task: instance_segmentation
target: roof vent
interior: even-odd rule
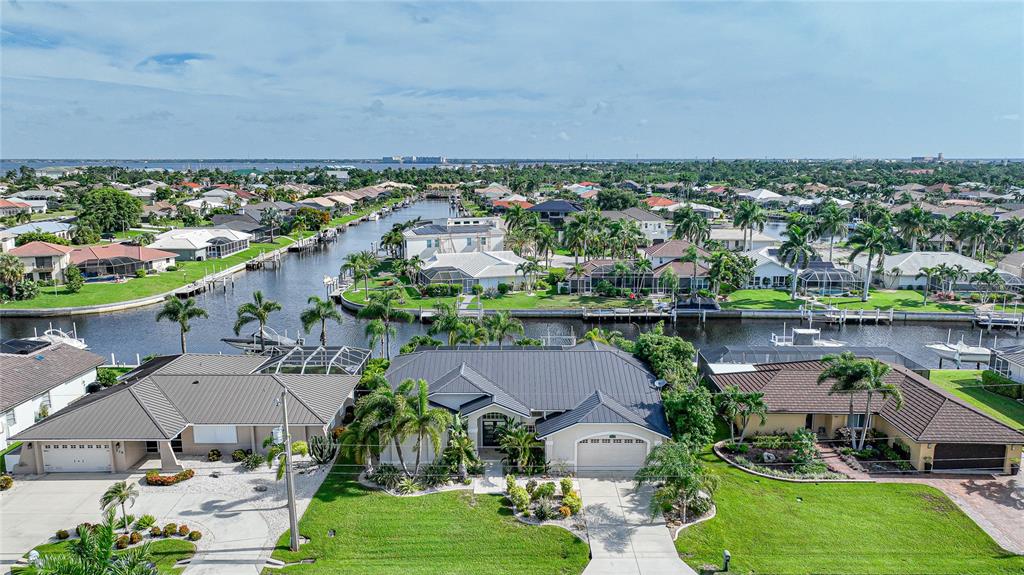
[[[197,385],[199,384],[199,380],[194,380],[192,383],[192,385]]]
[[[657,379],[652,383],[652,387],[656,389],[661,389],[665,387],[668,383],[667,380],[663,379]]]

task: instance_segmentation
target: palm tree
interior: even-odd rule
[[[819,385],[831,379],[835,379],[829,391],[829,395],[844,394],[849,396],[849,408],[848,425],[853,421],[854,413],[854,395],[865,390],[860,382],[865,366],[852,352],[844,352],[838,355],[829,355],[823,356],[821,361],[825,365],[825,369],[819,374],[817,381]],[[851,446],[856,448],[857,440],[855,434],[851,428]]]
[[[796,300],[798,277],[802,266],[807,266],[816,254],[807,237],[807,232],[797,225],[792,225],[787,228],[787,237],[778,250],[778,257],[781,263],[794,268],[791,284],[791,300]]]
[[[320,341],[320,346],[327,347],[327,335],[326,328],[328,320],[332,320],[341,325],[343,319],[331,300],[325,299],[321,299],[315,296],[310,296],[306,302],[312,305],[301,312],[300,319],[305,332],[309,333],[312,326],[319,322],[321,328]]]
[[[941,271],[940,266],[933,266],[929,267],[921,267],[918,274],[916,274],[915,279],[923,278],[927,279],[923,287],[923,303],[927,304],[928,300],[928,295],[932,278],[937,276]]]
[[[400,289],[392,287],[368,294],[366,306],[358,312],[357,317],[382,320],[385,326],[383,347],[386,351],[385,357],[389,359],[391,346],[390,341],[391,335],[396,332],[395,328],[390,324],[394,321],[411,322],[414,318],[413,314],[398,307],[405,301]]]
[[[79,539],[71,541],[68,553],[50,553],[42,555],[37,565],[30,565],[20,572],[30,575],[157,575],[158,571],[150,549],[150,542],[146,541],[140,546],[115,552],[116,533],[115,524],[116,511],[112,508],[105,513],[104,522],[91,528],[83,525],[78,528]]]
[[[355,419],[345,427],[339,438],[339,449],[343,457],[350,459],[355,463],[364,465],[366,475],[372,475],[374,470],[374,459],[378,457],[380,453],[381,443],[379,429],[373,426],[370,421],[363,419]]]
[[[742,395],[738,404],[738,417],[740,418],[741,426],[739,440],[743,442],[751,418],[756,416],[760,418],[762,426],[766,423],[767,405],[764,401],[764,394],[760,392],[747,392]]]
[[[690,281],[690,287],[689,291],[692,297],[696,292],[696,285],[697,269],[701,259],[701,254],[695,246],[692,245],[687,247],[680,261],[692,264],[692,271]]]
[[[515,335],[521,335],[525,332],[522,322],[516,318],[512,317],[509,311],[500,311],[494,315],[488,316],[484,321],[484,325],[489,331],[492,338],[500,344],[503,344],[506,337],[511,337]]]
[[[517,265],[514,271],[518,274],[522,274],[526,283],[527,289],[528,292],[532,293],[533,284],[532,279],[533,275],[541,269],[535,258],[530,257]]]
[[[558,234],[550,225],[542,224],[537,228],[537,232],[535,236],[536,253],[545,259],[546,267],[550,267],[551,261],[551,255],[558,247]]]
[[[613,345],[614,340],[622,337],[622,333],[618,331],[595,327],[585,333],[579,340],[580,342],[587,341],[591,341],[608,345]]]
[[[411,427],[410,408],[408,404],[408,397],[413,388],[413,380],[405,380],[395,390],[388,385],[379,385],[356,403],[355,418],[377,433],[381,444],[393,443],[396,454],[404,473],[408,475],[401,444],[409,436]]]
[[[646,274],[652,272],[653,268],[653,265],[651,260],[644,258],[640,258],[632,261],[632,268],[637,286],[634,290],[639,294],[643,286]]]
[[[119,481],[111,485],[103,494],[100,499],[100,506],[102,510],[106,511],[120,506],[122,513],[122,518],[124,525],[124,533],[129,533],[129,527],[127,519],[126,506],[134,506],[135,501],[139,494],[138,490],[134,485],[124,481]]]
[[[872,396],[877,393],[881,396],[883,402],[891,396],[894,400],[894,408],[898,410],[903,406],[903,397],[900,389],[897,385],[884,381],[891,370],[889,365],[876,359],[862,360],[865,366],[857,383],[863,388],[867,396],[865,411],[865,420],[860,439],[858,449],[863,449],[866,440],[867,430],[871,427],[872,411]]]
[[[416,435],[416,442],[414,448],[416,455],[413,476],[418,475],[424,438],[429,439],[433,448],[433,453],[437,454],[440,450],[441,435],[449,424],[451,419],[447,410],[430,406],[428,383],[424,379],[420,379],[414,383],[413,395],[409,396],[409,428],[411,433]]]
[[[723,392],[715,396],[715,403],[720,415],[729,426],[730,430],[730,440],[735,442],[736,438],[735,427],[735,420],[739,414],[740,404],[743,399],[744,393],[740,390],[738,386],[730,385],[725,388]]]
[[[733,220],[734,225],[743,230],[744,250],[749,249],[747,240],[749,230],[751,238],[753,230],[763,231],[767,221],[767,212],[759,205],[749,200],[745,200],[740,202],[736,209]]]
[[[524,472],[528,466],[532,450],[544,446],[543,442],[539,441],[534,432],[530,431],[523,425],[509,425],[504,428],[500,434],[499,441],[499,446],[508,456],[515,465],[518,472]]]
[[[909,209],[903,211],[897,214],[895,221],[896,226],[902,236],[910,239],[910,251],[917,251],[917,246],[918,238],[924,235],[928,230],[931,219],[931,215],[918,206],[914,206]]]
[[[237,312],[237,318],[233,328],[235,334],[239,335],[242,327],[251,322],[257,322],[259,326],[259,331],[258,333],[261,352],[265,351],[265,336],[264,332],[267,321],[271,312],[282,310],[281,305],[276,301],[265,299],[261,291],[258,290],[253,293],[253,301],[245,303],[238,307]]]
[[[984,285],[986,289],[983,298],[983,303],[987,302],[992,292],[1005,286],[1005,281],[994,266],[988,269],[974,274],[971,278],[971,283]]]
[[[817,216],[816,231],[818,236],[829,236],[829,261],[833,260],[833,249],[836,237],[845,235],[849,219],[849,213],[845,210],[841,208],[833,201],[829,201],[819,212]]]
[[[270,234],[270,239],[271,243],[275,243],[275,232],[281,222],[281,217],[278,209],[273,207],[269,207],[262,211],[260,219],[260,225],[268,229]]]
[[[476,461],[477,457],[476,447],[471,439],[466,435],[460,435],[450,434],[449,441],[445,453],[446,459],[450,458],[456,462],[457,466],[459,479],[464,482],[468,474],[467,467],[470,462]]]
[[[350,253],[346,256],[341,268],[341,274],[351,273],[355,281],[363,280],[364,286],[364,292],[368,292],[368,280],[377,262],[376,257],[369,251]]]
[[[868,301],[870,285],[873,271],[872,263],[875,257],[883,257],[892,244],[893,239],[890,231],[886,228],[867,223],[861,223],[852,233],[848,243],[853,249],[850,256],[851,261],[862,253],[868,257],[864,267],[864,282],[861,297],[862,302]]]
[[[384,358],[386,353],[385,350],[385,338],[387,337],[389,328],[383,321],[378,319],[374,319],[367,323],[364,329],[364,333],[368,339],[371,349],[375,346],[378,341],[381,345],[381,350],[380,357]],[[390,329],[394,331],[396,329],[392,327]]]
[[[468,320],[466,321],[461,321],[453,334],[449,334],[453,341],[453,345],[464,344],[479,345],[487,343],[491,337],[490,333],[486,328],[475,321]]]
[[[644,465],[634,476],[637,487],[644,485],[661,485],[651,500],[650,508],[652,515],[657,515],[665,505],[681,505],[684,519],[687,520],[688,506],[699,497],[713,495],[719,484],[718,476],[702,463],[698,454],[685,443],[670,440],[653,448],[647,456]]]
[[[448,333],[448,346],[455,346],[455,340],[458,328],[462,323],[457,310],[453,304],[442,302],[435,304],[435,313],[433,321],[428,330],[428,335],[436,335],[440,333]]]
[[[203,309],[197,306],[196,300],[190,297],[184,300],[178,298],[172,295],[169,295],[165,298],[163,307],[156,316],[156,321],[166,320],[179,323],[180,332],[180,339],[181,353],[186,354],[186,334],[190,329],[190,320],[197,318],[208,318],[208,313]]]
[[[7,286],[11,294],[12,298],[16,296],[16,286],[24,277],[25,268],[18,257],[8,253],[2,253],[0,256],[0,282]]]

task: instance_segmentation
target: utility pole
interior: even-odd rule
[[[282,391],[280,400],[282,408],[283,425],[282,430],[282,436],[285,447],[285,472],[287,492],[287,500],[289,516],[290,534],[290,551],[298,551],[299,547],[299,541],[298,524],[295,501],[294,488],[294,482],[291,468],[292,452],[288,422],[288,414],[286,400],[288,390],[286,386]]]

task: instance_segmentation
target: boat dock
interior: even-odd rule
[[[808,321],[808,325],[812,325],[816,321],[831,324],[844,325],[848,323],[867,324],[892,324],[895,316],[893,309],[885,310],[878,309],[872,310],[866,310],[862,309],[854,310],[840,309],[833,307],[822,309],[814,309],[801,306],[800,311],[800,319]]]
[[[989,311],[978,311],[973,319],[973,323],[980,328],[990,332],[994,328],[1006,328],[1013,329],[1019,333],[1024,325],[1024,312],[1014,312],[996,311],[993,310]]]

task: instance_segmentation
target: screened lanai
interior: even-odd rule
[[[274,374],[280,373],[299,374],[336,374],[340,373],[353,375],[361,373],[371,355],[368,349],[346,346],[295,346],[291,347],[271,347],[266,351],[272,356],[256,370],[257,373]]]
[[[831,262],[819,261],[812,261],[807,269],[801,270],[798,276],[798,286],[802,291],[823,296],[839,296],[849,294],[851,290],[861,288],[862,280],[850,270],[837,267]]]
[[[138,269],[142,269],[146,268],[145,262],[139,260],[128,256],[113,256],[108,258],[90,259],[76,264],[84,276],[88,278],[116,275],[134,275]]]

